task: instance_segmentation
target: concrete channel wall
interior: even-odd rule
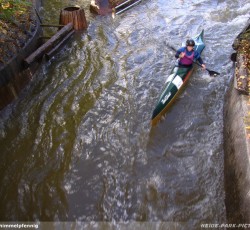
[[[232,46],[237,50],[237,63],[234,76],[231,83],[231,87],[225,97],[224,112],[224,166],[226,201],[225,199],[228,222],[234,224],[250,224],[250,129],[249,131],[250,123],[250,114],[249,77],[249,64],[248,55],[249,51],[247,51],[250,41],[249,37],[250,19],[246,26],[236,38]],[[247,81],[245,85],[246,89],[243,90],[237,86],[243,85],[241,80]],[[241,37],[244,37],[244,43],[241,43]],[[244,58],[238,58],[240,54]],[[240,68],[245,71],[239,71]],[[244,91],[246,95],[242,94]]]
[[[227,217],[229,222],[234,223],[250,223],[250,153],[250,138],[248,140],[244,118],[248,115],[248,108],[249,98],[245,95],[241,95],[238,91],[233,88],[233,80],[231,86],[226,96],[224,110],[224,154],[225,184]]]

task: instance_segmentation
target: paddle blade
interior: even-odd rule
[[[216,76],[221,74],[215,71],[212,71],[207,69],[209,73],[210,76],[216,77]]]
[[[232,53],[230,58],[232,58],[230,59],[234,62],[236,62],[237,57],[237,53]]]

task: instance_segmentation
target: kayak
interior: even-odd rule
[[[172,70],[165,83],[164,89],[163,89],[153,113],[151,121],[152,126],[156,125],[172,104],[181,91],[181,90],[186,84],[188,80],[192,74],[194,67],[190,67],[190,68],[175,66]],[[202,32],[196,36],[192,38],[195,42],[195,45],[194,50],[195,50],[201,54],[203,50],[205,47],[205,45],[203,41],[204,30],[202,30]]]

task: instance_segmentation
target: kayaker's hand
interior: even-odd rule
[[[185,52],[181,52],[179,56],[179,58],[183,58],[185,56]]]
[[[203,70],[207,69],[206,68],[205,64],[203,64],[201,65]]]

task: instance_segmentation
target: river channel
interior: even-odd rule
[[[138,221],[180,223],[183,229],[200,229],[201,223],[227,223],[224,186],[223,111],[224,97],[234,70],[230,57],[233,41],[244,26],[249,17],[250,5],[249,0],[206,0],[180,1],[146,0],[128,11],[116,17],[92,15],[88,10],[89,1],[58,1],[44,1],[43,17],[45,21],[58,23],[60,9],[75,2],[84,8],[89,25],[85,32],[77,33],[55,57],[43,65],[17,100],[0,112],[0,221],[77,221],[81,222],[98,221],[109,221],[114,223]],[[210,77],[208,73],[197,68],[184,91],[158,126],[151,128],[150,123],[151,116],[167,76],[175,62],[174,53],[165,45],[168,43],[178,48],[187,38],[199,33],[204,28],[204,38],[206,47],[201,56],[209,69],[222,73],[217,77]]]

